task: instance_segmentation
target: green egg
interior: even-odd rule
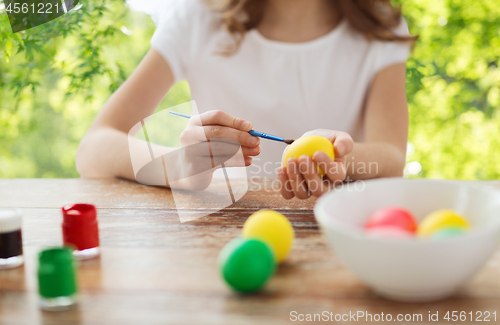
[[[273,253],[268,245],[260,240],[254,239],[235,238],[226,245],[221,251],[218,262],[222,277],[234,290],[241,292],[253,292],[258,290],[264,286],[274,273],[276,267],[275,260]]]
[[[466,233],[466,229],[459,227],[451,227],[447,228],[443,228],[439,230],[436,231],[432,236],[432,238],[437,239],[447,238],[462,235]]]

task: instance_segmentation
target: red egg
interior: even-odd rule
[[[366,229],[370,229],[378,227],[387,226],[397,227],[411,233],[415,233],[417,228],[417,224],[416,220],[412,214],[407,210],[403,208],[399,207],[385,207],[374,212],[368,220],[365,226]]]
[[[394,226],[380,226],[367,229],[366,232],[369,237],[383,238],[392,239],[406,239],[415,237],[413,232],[408,231],[400,227]]]

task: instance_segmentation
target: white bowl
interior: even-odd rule
[[[465,182],[433,180],[408,180],[397,178],[366,181],[356,184],[345,185],[322,196],[315,205],[314,213],[321,228],[340,261],[353,271],[361,280],[379,294],[393,300],[406,301],[427,301],[440,299],[449,296],[462,284],[473,276],[487,260],[494,251],[500,237],[500,191]],[[465,216],[472,226],[468,234],[441,239],[393,239],[368,237],[363,230],[363,225],[374,211],[385,206],[401,206],[411,211],[419,221],[432,211],[445,208],[450,208]]]

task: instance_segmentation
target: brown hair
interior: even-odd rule
[[[390,0],[331,0],[337,2],[337,6],[342,16],[349,22],[350,26],[362,34],[368,39],[376,39],[385,41],[414,42],[419,36],[400,36],[393,33],[391,30],[399,25],[402,17],[400,8],[393,7]],[[226,54],[232,54],[238,49],[243,39],[246,32],[256,27],[262,19],[266,0],[205,0],[212,9],[221,12],[221,19],[222,27],[228,31],[234,39],[235,43],[233,47],[227,49]]]

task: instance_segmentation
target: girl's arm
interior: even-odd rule
[[[290,199],[296,196],[302,199],[307,198],[312,195],[319,196],[329,190],[334,183],[346,180],[356,180],[380,177],[387,177],[402,176],[406,157],[406,150],[408,130],[408,111],[405,86],[406,71],[404,62],[390,66],[384,69],[377,74],[366,97],[364,122],[365,142],[355,144],[347,133],[330,130],[317,130],[310,132],[330,139],[334,145],[335,151],[335,162],[322,152],[316,152],[312,159],[306,156],[302,156],[297,159],[291,158],[287,163],[287,168],[283,167],[278,171],[278,179],[281,183],[281,190],[283,197]],[[313,162],[320,165],[322,169],[326,171],[326,177],[322,179],[314,166]]]
[[[153,114],[155,110],[174,83],[174,77],[168,64],[156,50],[151,49],[134,72],[109,99],[100,112],[79,145],[76,157],[76,167],[82,177],[96,178],[101,177],[118,177],[135,180],[129,149],[129,140],[128,133],[135,124]],[[230,145],[240,143],[246,166],[251,163],[251,156],[257,155],[260,151],[259,140],[246,132],[253,128],[250,122],[233,117],[221,111],[210,111],[191,119],[181,137],[181,146],[186,146],[216,138],[235,140]],[[207,158],[199,156],[196,152],[185,159],[189,159],[184,166],[194,166]],[[178,148],[169,148],[156,146],[155,152],[167,153]],[[143,141],[133,138],[131,145],[143,146]],[[138,159],[149,162],[149,156]],[[189,175],[190,171],[182,170],[183,174]],[[192,184],[195,189],[200,184]]]
[[[406,70],[405,63],[400,63],[388,67],[379,72],[376,76],[367,97],[364,128],[365,132],[365,143],[355,143],[354,149],[347,157],[346,161],[354,161],[355,171],[347,170],[347,176],[351,179],[363,179],[377,177],[386,177],[403,176],[403,170],[405,165],[408,134],[408,110],[405,85],[406,77]],[[366,165],[366,172],[361,168]],[[371,170],[367,167],[372,164]]]
[[[88,131],[80,143],[76,157],[76,168],[82,177],[96,178],[103,177],[120,177],[133,180],[135,179],[130,157],[128,139],[128,132],[136,123],[152,114],[175,82],[169,66],[157,51],[151,50],[147,54],[138,67],[132,74],[109,99],[99,113]]]

